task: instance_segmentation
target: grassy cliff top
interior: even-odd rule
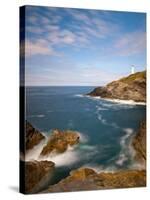
[[[119,81],[127,83],[129,83],[136,80],[141,80],[146,79],[146,71],[141,71],[143,72],[138,72],[130,75],[124,78],[121,78]]]

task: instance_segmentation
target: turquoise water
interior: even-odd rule
[[[89,166],[101,170],[113,170],[117,169],[130,168],[132,163],[131,150],[128,146],[131,138],[135,133],[139,126],[139,122],[145,118],[146,108],[145,106],[137,105],[129,105],[116,103],[94,98],[83,96],[83,94],[86,94],[91,91],[94,87],[68,87],[26,87],[26,119],[42,132],[46,133],[49,136],[51,129],[71,129],[80,132],[81,136],[81,143],[76,147],[63,156],[63,154],[54,159],[58,171],[57,176],[54,182],[56,182],[67,175],[70,170],[83,166]]]

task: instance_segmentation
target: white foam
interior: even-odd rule
[[[104,108],[100,106],[96,106],[97,111],[109,110],[106,108]]]
[[[127,140],[131,137],[133,133],[133,129],[129,128],[124,128],[123,130],[125,133],[125,135],[121,137],[120,142],[120,144],[121,148],[122,148],[118,158],[116,162],[117,165],[121,166],[125,163],[124,162],[128,160],[128,156],[131,155],[132,157],[132,148],[130,143],[127,143]]]
[[[98,148],[97,147],[92,145],[88,145],[84,144],[86,145],[80,145],[80,149],[83,150],[90,151],[94,151]]]
[[[128,159],[124,153],[120,153],[119,158],[116,162],[116,164],[120,165],[121,167],[123,165],[125,161],[129,160]]]
[[[91,99],[96,100],[100,99],[111,102],[119,104],[132,105],[144,105],[145,107],[146,103],[147,102],[138,102],[131,100],[126,100],[114,99],[106,98],[102,98],[99,96],[93,96],[87,95],[85,96]],[[109,108],[109,105],[108,106]]]
[[[82,168],[89,168],[94,170],[95,172],[100,173],[104,172],[105,173],[113,173],[118,169],[114,166],[104,167],[102,165],[94,164],[86,164],[81,167]]]
[[[99,121],[103,122],[102,123],[102,124],[107,125],[109,124],[107,123],[106,119],[103,119],[101,114],[98,114],[97,116]]]
[[[25,160],[28,161],[37,160],[39,161],[44,160],[53,161],[57,167],[60,166],[66,166],[71,165],[75,163],[81,159],[82,158],[83,160],[83,156],[89,156],[94,154],[95,152],[95,147],[89,145],[85,145],[85,149],[84,147],[80,149],[81,148],[75,148],[78,146],[69,146],[67,150],[63,153],[58,154],[54,153],[50,153],[49,155],[44,156],[40,155],[41,152],[44,146],[46,145],[49,138],[50,137],[45,135],[47,134],[43,134],[46,136],[46,139],[42,140],[39,144],[35,146],[30,150],[27,151],[26,154]],[[80,139],[81,143],[85,143],[88,141],[88,137],[81,133],[77,132],[80,136]]]
[[[97,114],[98,120],[102,122],[101,123],[105,125],[112,126],[114,128],[121,128],[114,122],[110,123],[105,119],[102,117],[102,114]]]
[[[87,143],[89,139],[88,136],[80,132],[77,132],[77,133],[80,137],[80,143]]]
[[[41,118],[45,117],[45,115],[41,114],[40,115],[36,115],[36,117]]]
[[[86,97],[93,100],[98,100],[102,98],[99,96],[94,96],[86,95]]]
[[[44,160],[53,161],[55,163],[56,167],[63,166],[67,166],[71,165],[75,163],[79,160],[80,160],[80,155],[78,151],[75,151],[73,147],[69,148],[68,148],[66,152],[59,154],[50,154],[47,156],[40,156],[39,160]]]
[[[113,99],[103,98],[104,100],[116,103],[121,104],[134,105],[146,105],[146,103],[144,102],[136,102],[132,100],[127,100]]]
[[[43,139],[39,144],[35,146],[31,149],[26,151],[25,161],[26,159],[26,161],[35,160],[39,160],[39,156],[43,148],[46,144],[48,140],[47,138],[45,139]]]
[[[85,97],[85,95],[81,94],[76,94],[73,96],[78,97]]]
[[[31,115],[27,117],[33,118],[37,117],[38,118],[42,118],[46,116],[44,114],[40,114],[38,115]]]

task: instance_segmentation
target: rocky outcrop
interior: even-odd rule
[[[96,173],[93,169],[85,168],[81,168],[71,172],[69,176],[61,181],[57,184],[51,186],[46,190],[43,192],[57,192],[72,191],[91,190],[105,189],[122,188],[137,187],[141,187],[146,185],[146,174],[145,170],[139,171],[141,170],[130,170],[120,171],[112,173],[103,173],[105,172],[100,173]]]
[[[146,186],[146,169],[145,165],[146,161],[146,122],[142,120],[139,130],[133,139],[132,143],[134,148],[136,152],[135,157],[135,161],[138,161],[138,163],[142,163],[143,166],[141,170],[138,169],[117,171],[113,173],[109,172],[104,172],[98,173],[93,170],[94,169],[86,168],[80,168],[76,170],[70,172],[70,175],[56,184],[51,186],[46,190],[43,192],[60,192],[71,191],[92,190],[104,189],[123,188],[138,187],[142,187]]]
[[[26,150],[32,149],[33,147],[41,142],[41,139],[42,141],[45,137],[36,129],[28,122],[26,120],[26,128],[25,132],[26,130],[25,139],[25,146]]]
[[[75,132],[68,130],[66,131],[54,130],[47,143],[43,148],[41,152],[41,155],[46,155],[53,152],[60,153],[62,153],[66,151],[69,145],[71,146],[77,144],[79,141],[79,134],[76,132]]]
[[[129,76],[116,81],[114,81],[110,83],[103,87],[98,87],[96,88],[91,92],[87,95],[94,96],[98,96],[102,98],[114,99],[127,100],[132,100],[138,102],[146,102],[146,71],[142,71],[144,72],[138,72]]]
[[[53,162],[49,161],[27,161],[29,162],[25,162],[25,193],[36,193],[40,191],[40,190],[44,188],[44,186],[48,184],[49,183],[51,178],[52,178],[53,173],[55,164]]]
[[[138,132],[134,138],[132,143],[134,148],[136,151],[135,158],[137,161],[145,166],[146,164],[146,121],[142,121],[140,124],[140,127]]]

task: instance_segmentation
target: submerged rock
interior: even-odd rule
[[[58,183],[49,187],[48,189],[43,192],[59,192],[72,191],[91,190],[106,189],[121,188],[138,187],[145,186],[146,184],[146,174],[145,170],[139,171],[141,170],[128,170],[120,171],[112,173],[107,172],[97,173],[92,169],[86,168],[81,168],[71,172],[69,176]]]
[[[72,131],[68,130],[66,131],[54,130],[47,143],[43,148],[41,152],[41,155],[46,155],[52,152],[61,153],[65,152],[70,144],[70,146],[77,144],[79,141],[79,136],[77,132]]]
[[[87,95],[94,96],[99,96],[103,98],[113,99],[128,100],[132,100],[138,102],[146,102],[146,71],[142,71],[144,72],[138,72],[136,73],[112,82],[103,87],[98,87],[96,88]]]
[[[49,161],[27,161],[29,162],[25,162],[25,193],[36,193],[40,191],[40,190],[44,188],[44,186],[48,184],[49,183],[51,178],[52,178],[53,173],[55,164],[53,162]]]
[[[25,146],[26,150],[32,149],[33,147],[41,142],[41,140],[45,139],[45,137],[36,129],[28,122],[26,120],[26,128],[25,132],[26,130],[25,141]]]
[[[132,143],[135,150],[136,150],[135,159],[140,163],[144,165],[145,168],[146,166],[146,121],[142,121],[140,124],[140,126],[139,130],[134,138]]]

